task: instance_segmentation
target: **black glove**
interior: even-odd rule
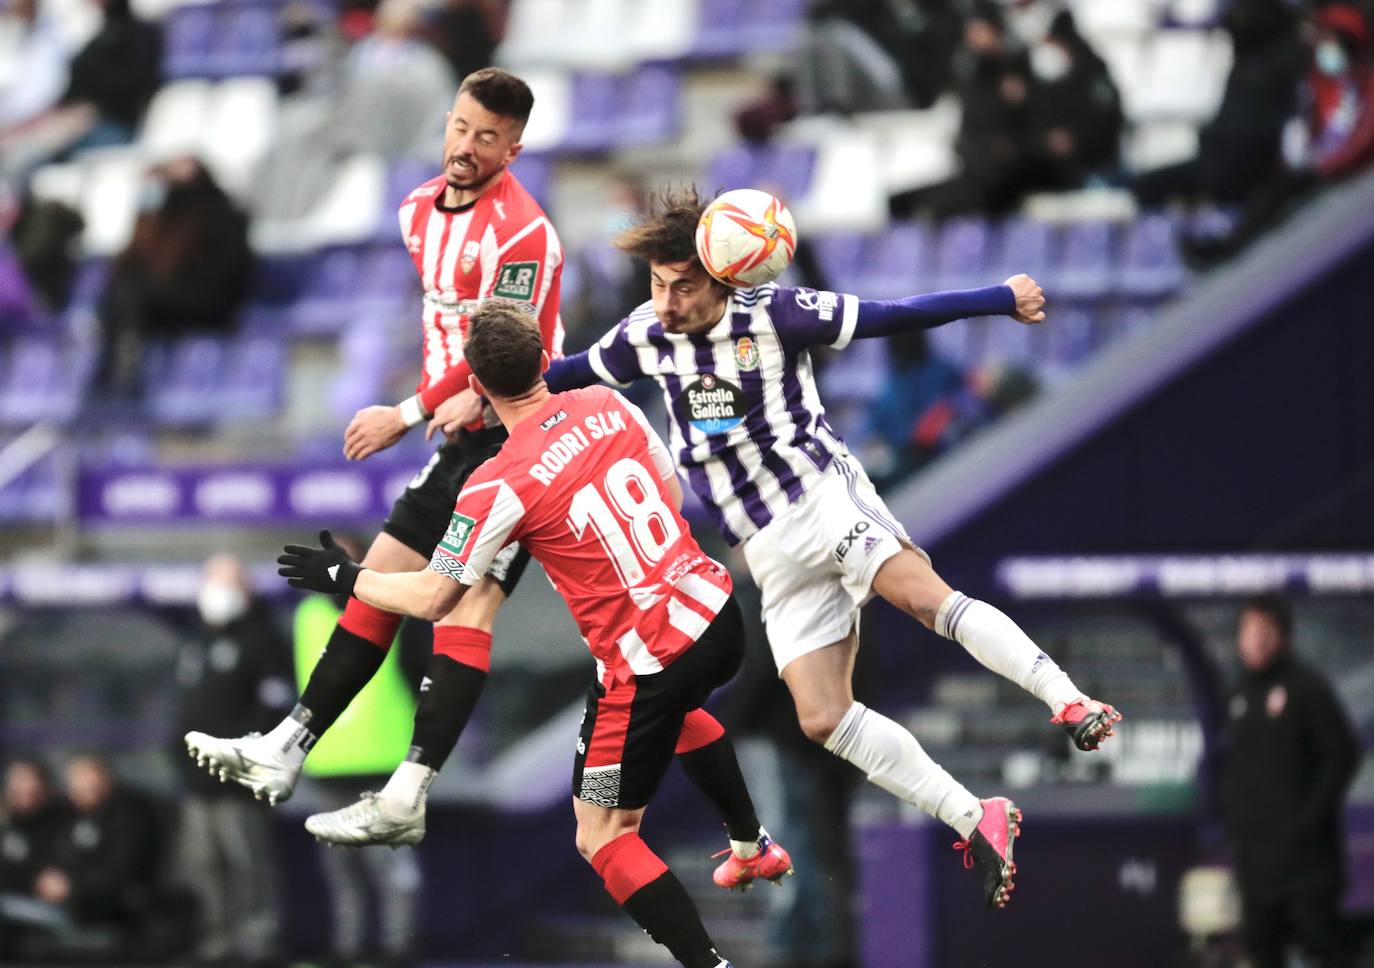
[[[284,554],[278,557],[278,574],[287,578],[289,586],[332,594],[351,595],[358,575],[363,568],[351,559],[334,541],[329,530],[321,530],[319,537],[321,548],[287,544],[284,548]]]

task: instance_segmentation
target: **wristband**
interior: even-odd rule
[[[425,412],[420,396],[417,394],[404,400],[398,405],[401,416],[406,427],[411,428],[425,422],[428,418]]]

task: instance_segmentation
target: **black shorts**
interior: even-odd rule
[[[732,594],[711,624],[690,648],[659,673],[634,677],[628,682],[613,681],[609,689],[598,681],[589,689],[575,761],[572,793],[578,799],[604,807],[634,809],[645,806],[653,796],[672,761],[686,714],[702,706],[712,691],[729,681],[738,672],[744,653],[744,630],[741,610]]]
[[[431,558],[451,519],[459,492],[472,473],[499,450],[508,435],[503,427],[494,427],[474,432],[462,431],[454,441],[444,443],[408,485],[406,491],[397,499],[381,530],[427,559]],[[514,543],[498,552],[488,572],[509,598],[529,562],[529,554]]]

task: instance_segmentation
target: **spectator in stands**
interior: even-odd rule
[[[66,767],[66,790],[74,812],[57,841],[53,863],[38,874],[38,895],[42,900],[65,907],[80,925],[104,927],[134,945],[145,944],[156,909],[158,879],[162,854],[162,839],[156,807],[149,798],[117,782],[107,761],[95,755],[80,755],[71,760]]]
[[[1304,59],[1296,18],[1286,0],[1236,0],[1226,12],[1225,25],[1233,42],[1234,60],[1217,115],[1200,130],[1197,155],[1192,159],[1137,175],[1131,187],[1142,205],[1153,206],[1175,198],[1208,198],[1227,202],[1244,201],[1255,187],[1273,174],[1279,162],[1282,130],[1295,108]]]
[[[1055,15],[1044,38],[1031,50],[1031,64],[1039,83],[1032,106],[1034,142],[1044,188],[1068,190],[1082,187],[1092,175],[1112,175],[1118,166],[1123,117],[1119,94],[1104,61],[1078,32],[1071,12],[1064,10]]]
[[[174,761],[180,765],[183,792],[178,856],[181,879],[198,898],[201,916],[197,957],[209,961],[234,957],[239,964],[262,959],[277,951],[278,909],[268,815],[235,787],[221,783],[190,760],[179,742]],[[197,598],[200,628],[181,648],[176,667],[179,712],[174,737],[205,723],[236,736],[247,732],[255,722],[284,716],[294,703],[295,692],[287,641],[265,603],[255,595],[243,564],[232,555],[218,554],[206,561]]]
[[[76,271],[76,248],[85,222],[79,211],[62,202],[30,196],[25,198],[11,231],[15,252],[28,284],[39,296],[43,305],[50,311],[59,311],[66,306]],[[0,295],[0,303],[6,298]]]
[[[0,12],[0,134],[38,117],[58,103],[68,81],[67,51],[59,31],[51,19],[41,14],[38,0],[11,0]]]
[[[1295,135],[1286,162],[1252,191],[1232,232],[1217,238],[1185,240],[1185,252],[1196,264],[1207,265],[1229,258],[1270,227],[1318,187],[1362,170],[1374,159],[1374,68],[1367,20],[1358,5],[1339,3],[1317,8],[1309,17],[1310,63],[1302,91],[1303,111],[1291,130]]]
[[[892,110],[907,107],[902,75],[894,59],[875,37],[891,38],[895,22],[885,0],[812,0],[807,16],[807,25],[801,49],[794,61],[798,102],[804,112],[849,114],[864,111]]]
[[[139,368],[144,345],[148,340],[167,339],[193,332],[226,330],[247,293],[252,266],[247,219],[198,159],[187,155],[151,169],[144,179],[142,208],[127,248],[117,257],[99,307],[103,341],[98,386],[116,396],[133,396],[139,391]]]
[[[1286,947],[1296,941],[1321,968],[1344,964],[1337,911],[1344,884],[1343,800],[1359,761],[1359,746],[1339,699],[1323,675],[1293,654],[1291,609],[1283,599],[1269,594],[1250,600],[1241,611],[1235,643],[1242,669],[1242,679],[1231,701],[1231,735],[1222,784],[1225,819],[1234,847],[1237,878],[1242,896],[1246,943],[1256,968],[1279,968],[1286,964]]]
[[[37,902],[41,900],[40,874],[54,864],[58,839],[68,822],[67,806],[54,794],[51,775],[45,764],[36,758],[20,757],[11,761],[5,773],[3,822],[0,826],[0,896]],[[0,913],[0,961],[24,957],[26,942],[42,919],[39,911],[26,918],[22,911]]]
[[[414,952],[422,871],[413,851],[343,850],[324,844],[319,853],[333,915],[329,954],[346,964],[377,955],[386,964],[408,964]],[[416,702],[399,641],[390,649],[386,660],[333,726],[312,749],[303,772],[318,782],[322,810],[337,809],[356,802],[367,789],[378,790],[398,763],[405,759],[410,748],[412,719]],[[348,598],[311,593],[300,601],[293,620],[293,644],[296,684],[303,690],[342,613]],[[368,950],[369,898],[376,900],[378,939]],[[339,537],[339,544],[359,561],[365,549],[355,539]]]
[[[505,5],[494,0],[442,0],[433,11],[435,43],[440,52],[447,58],[456,77],[464,77],[474,71],[493,63],[496,49],[502,35],[506,11]]]
[[[128,143],[132,140],[143,113],[160,82],[161,35],[158,27],[134,17],[128,0],[94,0],[103,9],[104,19],[99,31],[73,59],[70,66],[70,81],[62,100],[67,106],[90,109],[92,125],[74,147]]]
[[[962,106],[961,126],[954,145],[963,170],[945,183],[895,195],[890,203],[894,214],[903,216],[922,209],[939,218],[966,212],[1000,213],[1013,206],[1033,183],[1037,157],[1031,108],[1035,101],[1036,81],[1026,52],[1007,31],[1000,8],[994,0],[979,0],[964,27],[964,47],[956,58],[957,87]]]
[[[931,352],[925,332],[918,329],[888,339],[888,371],[881,391],[870,407],[864,435],[864,461],[879,489],[908,475],[940,452],[953,437],[957,418],[957,400],[964,387],[964,375],[957,367]]]

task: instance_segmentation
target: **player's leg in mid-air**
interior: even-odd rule
[[[955,828],[968,863],[979,868],[988,905],[1005,905],[1014,884],[1013,843],[1021,814],[1007,798],[978,799],[934,762],[907,728],[853,700],[852,685],[859,607],[876,592],[937,630],[964,644],[982,663],[1017,682],[1050,705],[1057,722],[1071,727],[1081,748],[1092,748],[1108,734],[1116,712],[1081,695],[1066,675],[999,611],[953,592],[940,580],[877,495],[857,461],[841,456],[817,488],[745,543],[746,558],[763,594],[764,621],[779,670],[794,698],[800,723],[807,736],[861,769],[873,783]]]

